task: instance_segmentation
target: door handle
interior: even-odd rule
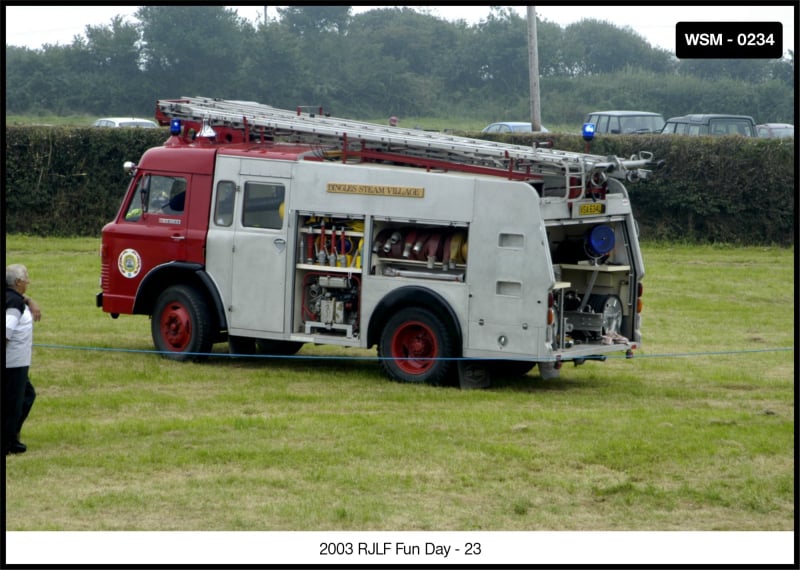
[[[286,247],[286,241],[283,237],[278,237],[273,240],[273,244],[275,248],[275,249],[279,254],[283,253]]]
[[[174,234],[174,235],[170,237],[175,241],[182,241],[186,239],[186,236],[178,234]]]

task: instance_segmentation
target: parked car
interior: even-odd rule
[[[158,124],[151,120],[132,117],[114,117],[112,118],[102,118],[95,121],[92,125],[94,127],[113,127],[117,128],[122,127],[145,128],[158,128]]]
[[[529,122],[495,122],[485,127],[482,131],[484,133],[501,133],[524,132],[532,132],[532,124]],[[543,126],[539,132],[549,132],[549,130]]]
[[[766,123],[757,125],[756,128],[757,136],[761,138],[794,138],[794,125],[782,123]]]
[[[654,112],[626,110],[613,110],[609,111],[597,111],[587,114],[584,122],[595,124],[595,134],[626,134],[659,133],[664,125],[664,119],[662,115]]]
[[[683,116],[668,118],[662,131],[663,134],[678,134],[694,136],[707,135],[715,136],[726,135],[738,135],[750,137],[756,137],[755,122],[751,116],[718,114],[692,114]]]

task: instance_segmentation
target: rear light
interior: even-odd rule
[[[642,300],[643,292],[643,285],[640,281],[637,285],[637,299],[636,312],[641,314],[643,307],[643,298]]]
[[[548,302],[547,321],[547,325],[552,325],[555,321],[555,309],[554,311],[555,298],[552,291],[548,293]]]

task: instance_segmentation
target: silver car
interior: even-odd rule
[[[95,121],[92,125],[94,127],[112,127],[119,128],[123,127],[144,128],[158,128],[158,124],[151,120],[132,117],[113,117],[111,118],[102,118]]]
[[[756,126],[757,136],[761,138],[794,138],[794,124],[778,123],[764,123]]]
[[[521,122],[507,121],[505,122],[495,122],[485,127],[482,131],[484,133],[501,133],[524,132],[532,132],[532,126],[531,122]],[[540,132],[549,132],[549,130],[542,125]]]

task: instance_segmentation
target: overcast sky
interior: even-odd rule
[[[796,6],[743,5],[691,6],[648,5],[644,3],[640,6],[579,5],[535,6],[539,20],[546,20],[564,26],[585,18],[604,20],[619,27],[628,26],[654,46],[674,51],[675,23],[682,21],[779,21],[783,23],[784,52],[794,48]],[[86,25],[108,25],[114,16],[121,15],[131,21],[139,5],[91,6],[55,5],[50,6],[5,6],[6,45],[23,46],[35,49],[45,44],[69,45],[75,35],[84,35]],[[471,6],[414,6],[419,9],[450,20],[463,19],[470,23],[476,23],[486,18],[490,10],[489,6],[475,5]],[[237,10],[239,15],[254,22],[263,16],[264,6],[250,5],[246,6],[228,6]],[[513,6],[513,10],[525,17],[527,13],[526,6]],[[354,6],[352,11],[357,12],[373,9],[378,6]],[[268,14],[270,18],[277,18],[276,7],[270,6]]]

